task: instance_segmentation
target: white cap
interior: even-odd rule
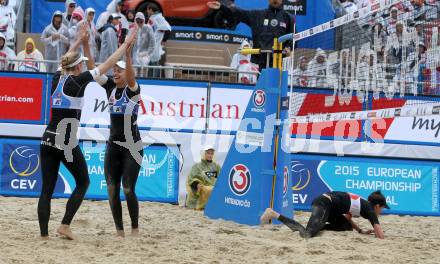
[[[135,19],[141,19],[145,21],[145,15],[141,12],[137,12],[135,15]]]
[[[394,6],[393,7],[392,6],[390,10],[391,12],[394,11],[398,11],[398,8]]]
[[[93,8],[87,8],[85,11],[86,14],[92,13],[90,12],[96,13],[95,9]]]
[[[213,146],[209,145],[205,145],[203,148],[204,151],[211,150],[215,150]]]
[[[111,15],[113,19],[120,18],[121,18],[121,15],[117,13],[112,13]]]
[[[121,68],[125,70],[126,68],[126,62],[123,61],[119,61],[116,63],[116,67],[117,65],[120,69]]]

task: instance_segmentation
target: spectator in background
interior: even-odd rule
[[[252,30],[252,34],[254,47],[266,50],[268,49],[272,49],[274,37],[276,38],[286,34],[293,33],[294,27],[294,19],[287,11],[283,10],[283,0],[268,0],[269,5],[267,9],[257,10],[244,10],[232,5],[227,6],[219,1],[213,1],[206,3],[211,9],[220,10],[229,17],[237,19],[237,21],[247,24]],[[258,64],[260,70],[266,68],[267,54],[260,54],[252,57],[254,63]],[[285,47],[291,48],[291,43],[285,43]]]
[[[402,62],[406,61],[407,56],[413,51],[411,45],[405,45],[404,41],[404,37],[405,27],[402,21],[398,21],[396,24],[396,29],[395,33],[390,36],[387,41],[387,45],[389,45],[389,55],[389,59],[388,63],[395,66],[395,72],[396,76],[400,76],[400,72],[402,64]],[[407,44],[409,44],[409,40],[408,42]]]
[[[36,50],[35,44],[32,38],[27,38],[25,42],[25,46],[23,51],[19,52],[17,56],[17,60],[19,60],[16,65],[16,69],[19,71],[30,72],[46,72],[46,67],[44,63],[40,63],[36,61],[40,61],[44,60],[42,53],[37,49]]]
[[[148,23],[152,28],[154,33],[155,41],[155,46],[154,51],[150,60],[150,65],[155,66],[164,65],[165,63],[164,59],[162,59],[165,55],[165,43],[167,40],[171,31],[171,27],[170,25],[163,16],[156,4],[150,4],[147,8],[147,12],[149,19]],[[160,77],[160,71],[156,69],[152,71],[151,77]]]
[[[382,18],[378,18],[373,26],[371,30],[371,37],[370,42],[371,44],[371,48],[377,52],[379,52],[383,50],[385,46],[387,38],[387,35],[385,30],[384,29],[384,21]]]
[[[10,60],[15,60],[16,58],[15,52],[13,50],[6,46],[6,38],[4,34],[0,32],[0,71],[12,71],[14,68],[14,64],[15,63]]]
[[[432,21],[438,19],[440,10],[440,4],[439,0],[427,0],[425,1],[426,11],[426,20],[428,21]]]
[[[424,26],[423,22],[419,21],[417,21],[414,25],[417,35],[418,40],[417,43],[420,42],[426,43],[425,42]]]
[[[417,51],[413,51],[408,57],[409,68],[410,72],[407,75],[406,81],[410,84],[410,90],[406,92],[418,95],[429,93],[430,91],[424,90],[424,82],[431,79],[430,76],[427,76],[426,66],[427,60],[427,48],[423,42],[419,42],[418,45]]]
[[[10,0],[8,1],[7,2],[7,6],[12,8],[13,9],[17,8],[16,7],[17,1],[15,0]]]
[[[312,87],[321,88],[328,88],[327,77],[326,79],[327,63],[327,54],[322,49],[318,48],[314,57],[309,64],[309,72],[311,76],[310,86]]]
[[[151,57],[154,51],[155,46],[155,42],[153,30],[149,25],[145,24],[145,17],[143,13],[137,12],[135,18],[136,24],[138,28],[137,34],[137,38],[132,51],[132,56],[134,65],[139,65],[145,67],[149,65]]]
[[[425,20],[426,16],[426,13],[427,9],[424,5],[424,0],[412,0],[410,1],[413,9],[412,13],[412,17],[409,18],[411,18],[415,21],[421,20]]]
[[[83,10],[80,6],[73,11],[71,18],[67,28],[69,28],[68,29],[70,44],[72,44],[75,42],[77,35],[79,25],[81,21],[83,21],[85,15]],[[81,54],[82,53],[82,49],[80,49]]]
[[[309,61],[306,56],[301,56],[299,59],[299,65],[293,72],[293,85],[303,87],[309,87],[311,83],[311,78],[309,70]]]
[[[15,12],[12,7],[8,6],[7,4],[7,0],[0,0],[0,33],[1,33],[5,36],[7,40],[11,40],[14,39],[15,35],[15,30],[16,16]]]
[[[204,209],[210,195],[218,177],[221,169],[220,165],[213,161],[215,151],[212,146],[205,146],[202,151],[201,156],[201,162],[197,163],[192,167],[186,183],[187,195],[186,206],[191,209],[195,209],[200,210]]]
[[[135,25],[135,21],[136,11],[134,10],[128,10],[126,14],[127,19],[129,26],[129,30],[132,30],[136,24]]]
[[[44,58],[47,60],[54,60],[58,63],[48,63],[46,68],[48,72],[53,73],[57,70],[60,58],[67,51],[67,47],[69,44],[68,34],[68,30],[66,26],[62,23],[63,15],[60,11],[55,11],[52,17],[51,23],[45,28],[41,36],[41,40],[45,45],[45,51]]]
[[[63,18],[62,23],[67,27],[69,27],[69,24],[72,18],[72,15],[76,7],[76,1],[72,0],[66,0],[65,3],[65,7],[66,11],[62,14]]]
[[[396,24],[398,21],[399,10],[397,7],[393,6],[390,10],[390,17],[387,19],[386,30],[389,36],[395,33],[396,31]]]
[[[94,21],[95,15],[95,10],[92,8],[87,8],[85,12],[86,16],[86,20],[88,24],[89,40],[89,44],[91,55],[93,56],[93,60],[96,61],[98,57],[98,49],[97,44],[99,36],[98,36],[96,28]]]
[[[101,33],[101,48],[98,62],[102,62],[106,61],[107,58],[117,50],[118,46],[118,39],[116,26],[119,25],[120,21],[120,15],[116,13],[113,13],[108,19],[107,24],[106,24],[99,30],[103,33]],[[109,73],[111,74],[110,70]]]
[[[240,61],[246,60],[244,61],[250,61],[251,57],[251,55],[250,54],[246,55],[241,54],[241,50],[245,49],[249,49],[252,48],[249,42],[245,40],[243,40],[243,41],[240,46],[240,47],[234,55],[231,61],[230,67],[236,70],[238,70],[238,69],[240,65]]]
[[[230,67],[238,71],[239,73],[239,77],[238,75],[239,81],[240,83],[251,84],[252,84],[256,83],[258,75],[257,74],[259,72],[258,65],[255,64],[251,62],[251,55],[245,55],[241,54],[241,50],[243,49],[247,49],[252,48],[252,47],[248,41],[244,40],[241,44],[240,48],[237,52],[233,57],[231,62]],[[253,72],[256,74],[249,73],[242,73],[245,72]]]
[[[108,18],[114,13],[118,14],[120,18],[119,23],[119,24],[115,26],[115,27],[117,31],[118,39],[118,43],[123,43],[125,39],[125,37],[129,29],[129,24],[126,18],[122,13],[122,11],[123,1],[117,0],[112,0],[107,6],[106,11],[101,14],[98,18],[96,26],[99,31],[108,21]]]
[[[352,13],[358,10],[358,7],[353,1],[349,0],[340,0],[340,3],[341,5],[344,9],[346,13]]]

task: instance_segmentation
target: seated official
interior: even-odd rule
[[[221,169],[220,165],[213,161],[214,154],[215,150],[212,146],[205,146],[202,151],[201,162],[197,163],[193,166],[187,179],[186,187],[187,189],[187,196],[186,205],[188,208],[200,210],[204,209],[207,202],[214,186]]]

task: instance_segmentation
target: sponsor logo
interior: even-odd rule
[[[354,113],[353,111],[350,116],[350,119],[355,119],[356,115],[355,111]]]
[[[313,35],[314,33],[313,29],[310,29],[309,31],[309,35]]]
[[[330,21],[330,28],[334,28],[335,24],[334,26],[334,21],[332,21],[334,20]]]
[[[245,165],[241,164],[237,164],[231,168],[229,175],[228,183],[230,188],[233,193],[239,196],[241,196],[245,194],[249,191],[251,184],[251,174],[249,170]]]
[[[229,35],[224,35],[224,41],[227,42],[231,39],[230,38]]]
[[[292,186],[292,190],[297,191],[299,191],[305,188],[309,185],[311,178],[311,173],[310,171],[305,165],[298,161],[292,161],[291,165],[292,177],[293,181]]]
[[[394,117],[395,116],[400,116],[401,114],[401,110],[403,109],[400,108],[399,108],[395,109]]]
[[[16,175],[24,177],[30,176],[34,174],[38,170],[40,163],[40,158],[37,152],[32,148],[28,146],[22,146],[15,149],[10,155],[9,160],[9,164],[10,168]]]
[[[440,114],[440,106],[438,105],[436,106],[434,106],[432,110],[432,114]]]
[[[256,90],[253,95],[253,102],[256,107],[261,108],[265,105],[266,99],[266,95],[264,91],[262,90]]]
[[[195,39],[199,39],[198,40],[202,38],[202,33],[200,32],[196,32],[195,37],[197,38]]]

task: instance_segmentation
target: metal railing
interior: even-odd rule
[[[173,65],[161,66],[148,66],[134,65],[137,78],[162,79],[172,79],[181,80],[202,81],[232,83],[243,83],[243,80],[256,80],[259,74],[258,72],[246,72],[238,71],[232,68],[222,67],[188,66]],[[8,60],[9,67],[4,67],[2,68],[0,63],[0,71],[36,72],[46,73],[45,69],[52,68],[55,64],[57,69],[59,65],[59,61],[47,60],[32,61],[15,59],[13,60]],[[107,74],[111,75],[111,70]]]

